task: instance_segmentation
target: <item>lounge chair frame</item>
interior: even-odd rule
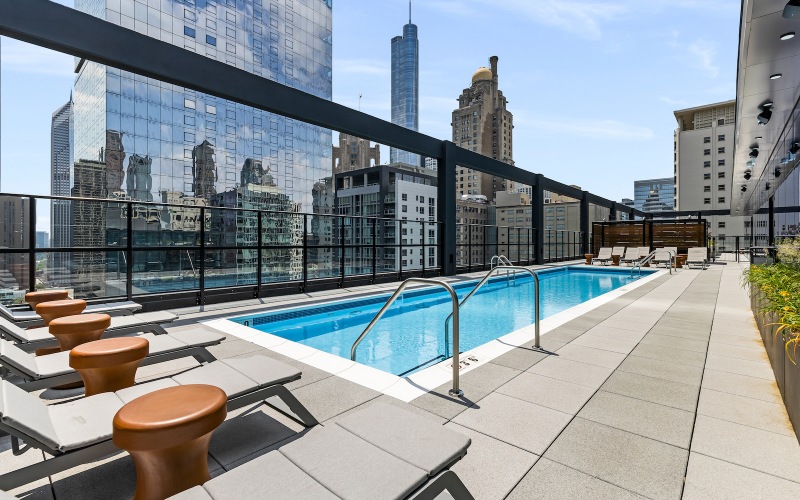
[[[46,460],[0,475],[0,490],[10,490],[83,464],[99,460],[123,452],[113,444],[111,439],[82,448],[65,452],[56,451],[37,440],[0,421],[0,435],[7,434],[11,436],[13,455],[19,455],[31,449],[39,449],[53,456]],[[319,423],[316,419],[283,384],[300,379],[300,376],[229,399],[227,404],[228,412],[256,403],[262,402],[304,426],[313,427]],[[275,396],[295,414],[288,414],[285,409],[266,400]],[[20,447],[19,441],[24,441],[25,446]]]

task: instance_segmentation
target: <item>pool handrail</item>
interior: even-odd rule
[[[631,268],[631,278],[633,275],[634,270],[639,269],[639,275],[641,275],[641,267],[646,264],[653,260],[657,251],[660,250],[665,250],[670,256],[669,271],[672,275],[673,266],[675,266],[676,256],[671,250],[666,250],[662,248],[659,248],[654,250],[644,258],[639,261],[636,265]],[[677,273],[677,267],[675,267],[676,271]]]
[[[446,289],[450,295],[453,306],[453,311],[451,315],[453,318],[453,342],[452,352],[453,386],[449,393],[452,396],[462,396],[463,394],[459,387],[459,371],[460,365],[459,356],[460,352],[459,347],[459,330],[458,297],[454,289],[448,284],[444,282],[432,279],[420,278],[409,278],[404,280],[395,292],[388,300],[352,345],[351,350],[351,360],[356,361],[356,349],[361,342],[387,310],[402,293],[409,284],[418,283],[440,286]]]
[[[502,265],[511,266],[515,265],[505,256],[503,255],[495,255],[491,258],[490,265],[490,269],[493,269],[495,266],[495,261],[497,261],[498,265]]]
[[[537,274],[528,268],[520,266],[497,266],[489,271],[484,277],[467,295],[458,305],[458,309],[466,303],[468,299],[474,295],[489,279],[495,272],[506,270],[508,275],[508,271],[517,272],[527,272],[533,277],[534,283],[534,309],[535,331],[535,339],[534,348],[540,349],[540,336],[539,279]],[[456,331],[456,317],[452,313],[445,319],[445,348],[448,344],[449,330],[449,320],[453,316],[454,332],[454,336]]]

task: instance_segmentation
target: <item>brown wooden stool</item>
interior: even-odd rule
[[[587,265],[591,265],[594,255],[589,253],[585,254],[584,255],[586,261],[585,264]]]
[[[61,300],[55,300],[44,302],[37,304],[35,310],[42,318],[45,325],[49,325],[51,321],[58,318],[81,314],[86,307],[86,301],[81,299],[65,299]]]
[[[49,325],[49,333],[53,335],[59,343],[61,351],[68,351],[79,345],[96,340],[100,339],[103,333],[110,325],[111,321],[111,317],[106,314],[81,314],[58,318],[51,321]]]
[[[68,292],[65,290],[44,290],[40,291],[36,291],[25,293],[25,302],[28,303],[32,310],[36,311],[36,306],[40,303],[51,301],[68,299]]]
[[[161,500],[197,485],[201,485],[210,479],[207,460],[209,443],[213,432],[227,417],[227,397],[224,391],[214,386],[196,384],[165,388],[139,397],[124,405],[116,414],[113,420],[113,441],[116,446],[129,452],[135,464],[137,483],[134,500]]]
[[[119,337],[121,338],[104,339],[88,342],[75,347],[69,352],[69,366],[73,368],[80,374],[85,386],[85,395],[90,396],[105,392],[112,392],[125,388],[133,386],[136,372],[140,363],[147,355],[149,351],[149,343],[147,339],[140,337]]]

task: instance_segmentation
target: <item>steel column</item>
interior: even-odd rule
[[[442,247],[442,273],[446,276],[455,275],[456,235],[456,188],[455,184],[456,174],[456,145],[449,141],[443,141],[440,156],[438,163],[437,182],[438,205],[437,210],[438,220],[444,222],[439,235]]]
[[[774,218],[775,214],[774,199],[774,195],[770,197],[768,203],[768,246],[775,246],[775,227]]]
[[[129,202],[127,204],[126,235],[127,242],[125,251],[126,259],[126,292],[127,300],[132,300],[133,292],[132,282],[133,274],[133,227],[132,220],[133,204]]]
[[[589,193],[583,190],[580,202],[580,220],[582,236],[582,240],[581,244],[583,252],[581,253],[588,253],[589,245],[588,239],[590,231],[589,208]]]
[[[534,230],[534,264],[539,265],[544,264],[544,209],[543,205],[544,201],[544,192],[542,182],[543,174],[535,174],[535,181],[532,186],[532,195],[531,199],[532,207],[532,227]]]
[[[28,267],[29,291],[36,291],[36,282],[35,284],[36,275],[36,198],[29,198],[29,215],[28,228],[29,238]]]

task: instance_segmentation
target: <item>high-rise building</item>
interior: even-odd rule
[[[681,211],[722,210],[730,210],[732,197],[737,193],[730,192],[734,153],[735,111],[736,100],[722,102],[674,111],[678,126],[674,134],[675,209]],[[745,234],[745,218],[726,215],[707,216],[709,234],[715,236],[736,236]]]
[[[54,196],[70,196],[71,180],[70,172],[73,161],[73,137],[74,127],[72,94],[68,102],[53,113],[51,121],[51,187],[50,194]],[[51,243],[53,247],[70,247],[72,243],[72,230],[70,216],[70,201],[52,200],[50,206],[50,227]],[[47,269],[48,279],[53,280],[56,275],[64,275],[70,267],[69,253],[49,253]]]
[[[471,86],[463,91],[459,98],[459,108],[453,111],[452,118],[453,142],[457,145],[512,165],[514,164],[512,150],[513,116],[507,109],[507,101],[498,87],[498,57],[493,55],[490,59],[490,68],[481,67],[473,74]],[[498,191],[514,192],[513,182],[474,170],[459,167],[457,171],[456,190],[460,195],[484,195],[490,202],[494,200]]]
[[[417,132],[419,124],[419,50],[417,26],[411,23],[410,8],[409,3],[409,22],[403,28],[403,35],[392,38],[391,43],[391,122]],[[421,161],[420,156],[415,154],[390,147],[390,163],[402,163],[419,166]]]
[[[105,167],[106,195],[137,200],[162,199],[163,191],[211,201],[217,194],[246,189],[250,208],[274,208],[272,192],[285,198],[279,205],[311,212],[313,184],[330,173],[332,131],[89,61],[79,61],[74,96],[74,161],[100,161]],[[274,81],[326,99],[332,97],[332,0],[269,0],[205,1],[163,0],[147,3],[113,0],[76,0],[76,8],[92,15]],[[241,186],[242,177],[258,175],[258,162],[271,173],[272,183],[264,193]],[[78,177],[71,180],[78,192],[94,192],[95,185],[86,190],[77,185]]]
[[[332,155],[332,170],[334,174],[354,170],[367,168],[380,164],[380,146],[377,144],[372,146],[370,141],[346,134],[340,132],[339,137],[339,146],[333,146]]]
[[[674,210],[675,202],[675,182],[673,178],[663,178],[659,179],[651,179],[634,181],[634,208],[646,212],[661,212]]]
[[[30,222],[30,204],[29,200],[11,196],[0,196],[0,235],[0,248],[15,249],[24,249],[30,245],[30,235],[28,229]],[[1,253],[0,258],[0,267],[3,271],[0,275],[0,288],[7,290],[28,289],[28,275],[29,267],[36,264],[29,262],[28,254],[18,253]],[[0,297],[5,297],[8,292],[0,292]]]

